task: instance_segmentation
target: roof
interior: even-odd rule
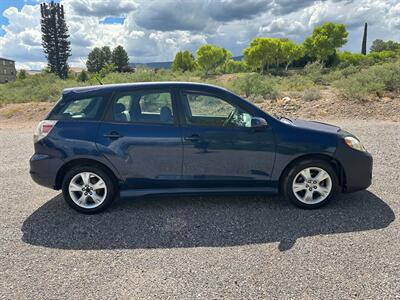
[[[14,60],[9,59],[1,57],[0,56],[0,60],[3,60],[15,62]]]
[[[99,91],[115,90],[119,90],[132,88],[149,87],[174,87],[172,86],[179,87],[207,87],[227,91],[226,89],[221,87],[209,84],[192,82],[175,82],[169,81],[171,82],[150,82],[130,83],[114,84],[110,84],[91,86],[80,87],[68,88],[64,89],[63,93],[68,93],[72,92],[77,93],[81,93]]]

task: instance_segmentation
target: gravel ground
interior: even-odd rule
[[[394,299],[400,295],[400,225],[397,216],[400,212],[400,123],[377,121],[337,121],[336,123],[358,135],[374,156],[374,183],[367,191],[343,195],[323,209],[312,211],[300,210],[277,198],[255,197],[207,197],[153,198],[117,202],[107,213],[91,216],[78,214],[67,207],[59,193],[36,185],[31,180],[28,173],[28,160],[33,151],[31,129],[0,129],[0,298],[9,299],[75,298],[84,299],[122,298],[129,299],[155,299],[164,298],[192,299],[293,298],[346,299],[350,298],[371,299]]]

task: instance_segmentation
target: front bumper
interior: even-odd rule
[[[346,145],[343,141],[339,141],[338,147],[335,154],[335,158],[339,161],[342,167],[344,172],[343,185],[343,192],[352,192],[365,189],[369,187],[372,183],[372,179],[373,159],[370,153],[366,152],[362,152],[351,148]]]
[[[62,165],[62,161],[60,159],[54,158],[48,155],[35,153],[30,160],[30,172],[31,178],[38,184],[50,188],[55,189],[56,185],[56,179],[58,171]]]

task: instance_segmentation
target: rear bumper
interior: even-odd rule
[[[42,154],[35,154],[30,158],[30,174],[33,181],[40,185],[50,188],[55,189],[56,185],[56,181],[57,173],[59,169],[62,165],[62,160],[54,158],[48,155]]]
[[[341,164],[343,168],[344,172],[344,183],[343,192],[352,192],[365,189],[371,185],[372,181],[373,157],[367,152],[363,152],[352,149],[343,143],[344,144],[339,143],[335,156],[335,157]]]

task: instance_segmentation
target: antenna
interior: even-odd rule
[[[100,85],[104,85],[103,84],[99,78],[98,78],[96,74],[93,74],[93,75],[97,81],[98,81]],[[86,64],[82,58],[80,57],[81,62],[85,65],[86,65]]]

